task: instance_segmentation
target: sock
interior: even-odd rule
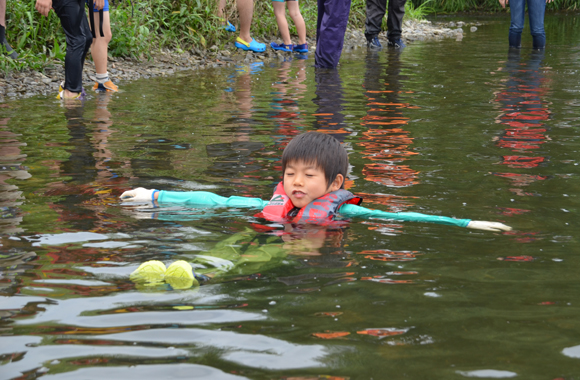
[[[96,78],[97,82],[103,84],[110,80],[109,79],[108,72],[106,72],[103,74],[96,73]]]
[[[5,26],[0,25],[0,43],[4,43],[3,42],[5,38]]]

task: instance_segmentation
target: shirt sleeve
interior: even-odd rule
[[[463,227],[467,227],[471,219],[458,219],[442,216],[437,216],[411,212],[406,212],[392,213],[379,210],[374,210],[351,204],[346,204],[340,207],[339,213],[343,216],[348,217],[356,217],[368,219],[373,218],[396,220],[404,221],[423,222],[442,224]]]
[[[189,192],[166,191],[162,190],[159,194],[158,199],[158,203],[173,203],[211,207],[221,207],[244,208],[263,209],[269,202],[258,198],[233,196],[226,198],[210,192],[199,191]]]

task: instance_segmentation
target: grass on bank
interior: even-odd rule
[[[217,0],[132,0],[118,0],[111,4],[110,12],[113,35],[113,39],[109,45],[109,54],[113,56],[124,57],[150,58],[152,52],[161,48],[168,48],[180,51],[199,49],[203,50],[214,45],[222,46],[233,39],[232,35],[225,31],[215,13]],[[42,70],[46,66],[64,60],[66,46],[65,37],[59,21],[54,12],[50,12],[49,17],[43,17],[34,8],[36,0],[7,1],[7,39],[21,56],[17,61],[0,54],[0,72],[28,69]],[[495,11],[501,10],[497,0],[409,0],[406,5],[406,19],[421,19],[430,13],[475,10]],[[271,1],[255,1],[252,35],[259,40],[279,35],[272,7]],[[315,33],[317,15],[316,0],[301,0],[301,11],[305,20],[309,37]],[[352,0],[349,22],[350,27],[360,28],[364,26],[366,11],[366,0]],[[578,0],[555,0],[548,7],[558,9],[578,9]],[[238,24],[235,1],[229,1],[226,10],[229,20],[236,25]],[[295,33],[293,25],[290,21],[291,32]]]
[[[413,2],[414,6],[420,6],[428,2],[430,10],[434,13],[446,13],[469,12],[477,11],[478,12],[497,12],[503,10],[498,0],[409,0]],[[548,4],[546,9],[549,11],[558,10],[580,10],[580,0],[555,0]]]

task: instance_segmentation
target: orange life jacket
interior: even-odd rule
[[[353,204],[358,205],[362,202],[362,198],[354,196],[351,192],[341,189],[327,194],[313,201],[301,209],[295,217],[289,217],[289,212],[295,208],[290,199],[284,191],[283,183],[279,182],[269,203],[262,211],[259,216],[274,222],[290,223],[330,224],[340,208],[344,204]]]

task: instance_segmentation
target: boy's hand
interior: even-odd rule
[[[104,0],[95,0],[94,3],[96,9],[101,10],[104,8]]]
[[[38,12],[47,17],[52,7],[52,0],[37,0],[36,3],[35,7]]]
[[[155,201],[154,194],[158,190],[141,188],[137,188],[132,190],[126,191],[120,196],[120,199],[131,202],[142,202]]]
[[[468,228],[491,231],[508,231],[512,230],[512,227],[506,225],[498,222],[480,221],[472,221],[467,225],[467,229]]]

